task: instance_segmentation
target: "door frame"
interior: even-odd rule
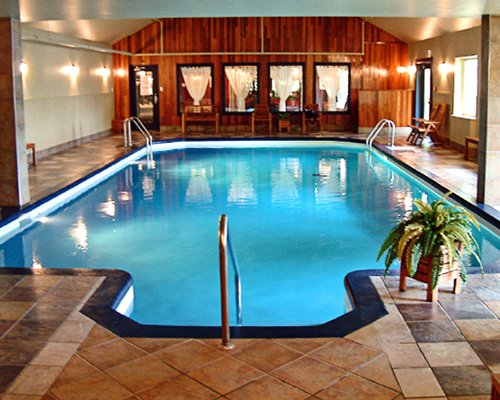
[[[129,82],[130,104],[130,116],[137,116],[137,99],[135,75],[136,71],[141,70],[153,72],[153,123],[147,123],[143,122],[147,129],[158,130],[160,129],[159,97],[159,82],[158,65],[154,64],[146,65],[135,65],[129,64]]]
[[[425,87],[423,78],[425,69],[430,69],[430,88],[429,111],[429,115],[432,109],[433,97],[432,93],[433,91],[433,75],[432,71],[433,57],[426,57],[428,58],[417,59],[415,63],[416,67],[415,80],[415,90],[414,103],[413,118],[423,118],[424,112],[424,87]]]

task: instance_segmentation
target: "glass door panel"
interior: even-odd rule
[[[131,115],[139,118],[148,129],[159,130],[159,113],[158,90],[158,65],[143,65],[137,66],[130,65],[130,73]]]

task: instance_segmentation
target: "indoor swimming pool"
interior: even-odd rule
[[[329,142],[196,142],[176,144],[162,143],[154,153],[155,168],[150,168],[134,155],[124,160],[101,181],[91,188],[54,211],[20,222],[20,232],[10,233],[0,246],[0,265],[10,267],[120,269],[129,272],[133,278],[134,309],[130,317],[143,324],[190,326],[220,326],[218,238],[218,221],[221,214],[228,215],[231,238],[240,266],[242,292],[242,325],[247,326],[294,326],[323,324],[346,312],[345,275],[351,271],[384,267],[375,261],[381,242],[393,225],[411,211],[413,198],[433,200],[440,196],[375,152],[366,153],[363,145]],[[497,234],[484,227],[476,236],[482,251],[483,264],[493,263],[500,258],[500,241]],[[229,264],[231,323],[236,324],[233,267]]]

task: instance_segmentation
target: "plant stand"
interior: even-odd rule
[[[432,257],[423,258],[421,259],[416,272],[412,278],[416,280],[427,284],[427,296],[426,300],[430,302],[436,302],[438,297],[438,288],[440,283],[443,282],[453,280],[454,282],[453,289],[453,293],[457,294],[461,293],[462,285],[460,274],[460,266],[456,259],[454,260],[452,265],[450,265],[448,253],[444,251],[443,256],[443,265],[438,282],[435,289],[432,289],[432,277],[431,273],[432,265]],[[406,279],[409,275],[405,260],[401,262],[399,291],[406,291]]]

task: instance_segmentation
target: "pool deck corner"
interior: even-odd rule
[[[104,399],[111,392],[115,398],[149,399],[162,394],[163,398],[194,398],[247,399],[263,390],[271,398],[368,398],[399,399],[421,397],[487,399],[491,389],[490,375],[500,370],[500,274],[472,275],[463,294],[453,295],[449,286],[440,290],[439,303],[426,303],[424,284],[409,279],[407,292],[399,292],[397,275],[382,278],[379,270],[365,274],[370,283],[353,274],[354,292],[368,290],[368,296],[358,300],[358,308],[369,307],[378,298],[387,314],[342,337],[234,339],[235,350],[221,352],[218,339],[130,337],[118,335],[79,312],[103,294],[96,293],[99,287],[112,298],[117,286],[127,287],[128,274],[111,271],[39,271],[14,269],[8,273],[0,273],[0,391],[7,398],[53,399],[80,398],[84,395]],[[107,273],[112,278],[106,283]]]

